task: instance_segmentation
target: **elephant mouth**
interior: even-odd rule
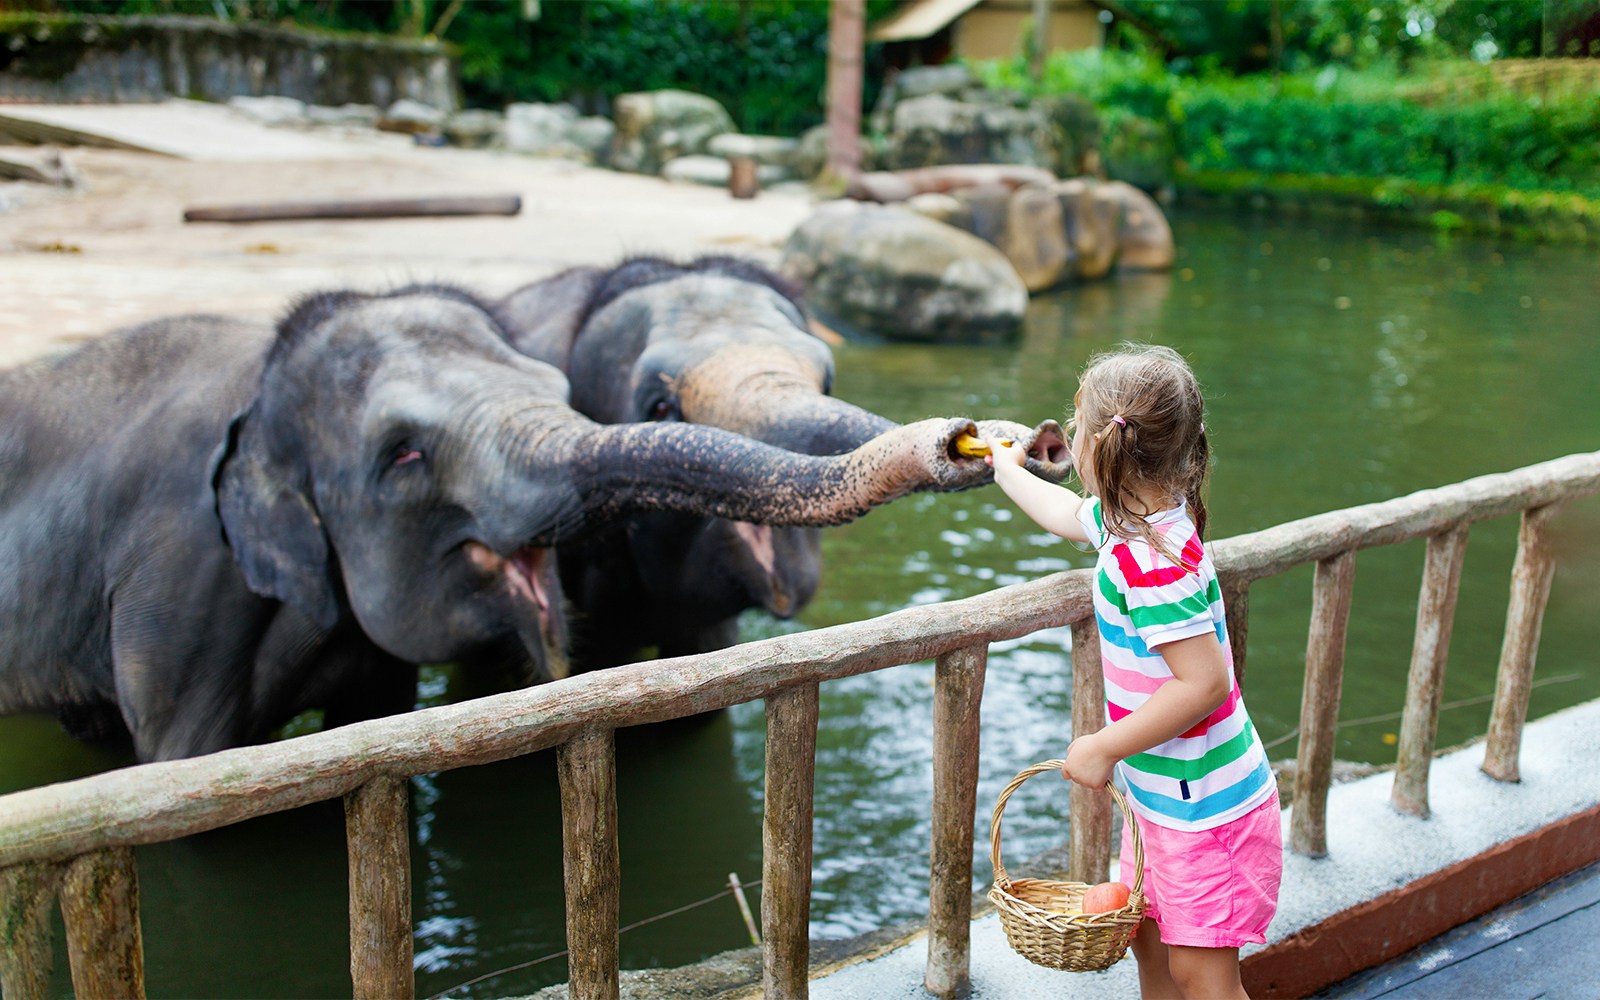
[[[556,571],[552,549],[538,546],[525,546],[504,557],[480,542],[472,541],[465,544],[465,552],[470,562],[487,575],[503,579],[513,599],[532,606],[536,611],[541,641],[546,651],[546,668],[554,680],[566,675],[561,624],[557,619]]]

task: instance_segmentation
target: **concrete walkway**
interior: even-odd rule
[[[1514,840],[1600,805],[1600,706],[1597,700],[1529,724],[1524,740],[1521,784],[1503,784],[1481,774],[1483,746],[1468,747],[1435,760],[1430,783],[1433,815],[1425,820],[1404,816],[1388,805],[1392,776],[1384,773],[1332,788],[1328,803],[1329,856],[1317,861],[1289,853],[1278,915],[1269,932],[1270,948],[1339,914]],[[1131,958],[1102,973],[1065,973],[1032,965],[1009,949],[996,916],[990,914],[973,922],[971,975],[976,1000],[1025,1000],[1032,997],[1125,998],[1138,996],[1136,972]],[[813,1000],[927,998],[922,982],[927,945],[921,938],[874,959],[851,965],[811,981]],[[1590,935],[1581,949],[1557,952],[1575,967],[1573,981],[1593,982],[1600,964]],[[1593,988],[1575,993],[1551,992],[1549,996],[1598,996]],[[1412,996],[1471,996],[1467,993],[1413,992]],[[1326,940],[1318,947],[1339,949],[1339,940]],[[1284,812],[1285,839],[1290,813]],[[1262,948],[1247,948],[1246,958]]]

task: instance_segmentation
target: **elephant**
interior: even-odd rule
[[[0,374],[0,565],[0,712],[53,711],[74,735],[128,737],[141,761],[172,759],[260,741],[305,709],[323,708],[326,726],[413,708],[418,663],[446,662],[521,670],[533,681],[565,674],[566,613],[554,548],[641,511],[663,510],[756,523],[817,526],[845,522],[910,491],[966,489],[993,479],[983,462],[958,455],[952,442],[975,426],[964,418],[933,419],[875,435],[847,454],[825,458],[796,454],[714,428],[672,423],[604,425],[573,411],[562,372],[513,349],[484,302],[457,286],[423,284],[379,292],[340,290],[303,296],[276,325],[212,316],[175,317],[104,335],[69,352]]]
[[[581,266],[514,289],[493,307],[518,349],[561,368],[571,381],[573,408],[602,423],[684,422],[717,427],[795,452],[823,456],[846,452],[898,425],[883,417],[830,395],[835,371],[831,349],[815,334],[797,288],[753,260],[709,254],[681,264],[656,256],[632,257],[612,267]],[[631,661],[652,648],[665,656],[723,648],[737,640],[737,616],[746,608],[761,608],[783,619],[793,616],[813,596],[821,577],[820,535],[812,528],[757,525],[674,512],[652,512],[631,517],[562,550],[561,574],[573,607],[573,666],[583,670]],[[1071,463],[1059,424],[1049,420],[1030,430],[1014,423],[995,433],[1020,437],[1030,449],[1030,468],[1059,482]]]

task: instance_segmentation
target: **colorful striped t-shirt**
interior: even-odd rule
[[[1125,539],[1106,532],[1099,499],[1088,496],[1078,515],[1098,553],[1094,597],[1101,643],[1108,724],[1133,712],[1173,675],[1159,651],[1161,644],[1200,635],[1215,634],[1227,660],[1230,689],[1222,704],[1207,718],[1174,739],[1124,760],[1118,765],[1133,807],[1147,821],[1179,830],[1208,830],[1240,817],[1270,798],[1275,781],[1235,681],[1220,589],[1215,569],[1183,504],[1150,517],[1148,523],[1180,561],[1176,563],[1142,538]]]

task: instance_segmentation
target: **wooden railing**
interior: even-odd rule
[[[814,771],[820,682],[904,664],[936,660],[929,946],[924,985],[937,996],[956,996],[967,984],[980,703],[989,644],[1068,624],[1073,634],[1074,733],[1101,726],[1103,690],[1088,571],[1078,569],[955,602],[912,608],[865,622],[770,639],[709,654],[632,665],[488,698],[381,719],[272,744],[132,768],[0,797],[0,990],[16,1000],[47,996],[51,974],[50,909],[60,899],[75,991],[82,997],[143,996],[142,945],[133,846],[163,841],[343,795],[350,863],[351,972],[356,997],[410,997],[414,991],[406,797],[410,777],[556,748],[561,789],[571,995],[581,999],[619,996],[618,861],[614,731],[765,699],[768,722],[762,906],[763,982],[768,998],[807,995]],[[1425,814],[1441,681],[1468,526],[1479,521],[1520,512],[1522,521],[1484,770],[1499,780],[1514,781],[1540,625],[1553,570],[1545,526],[1559,503],[1600,492],[1600,451],[1297,521],[1213,544],[1242,680],[1250,584],[1307,562],[1316,563],[1291,843],[1301,854],[1322,855],[1355,555],[1359,549],[1426,537],[1428,544],[1394,789],[1396,807]],[[1109,806],[1073,787],[1071,877],[1092,882],[1106,877],[1111,849]]]

